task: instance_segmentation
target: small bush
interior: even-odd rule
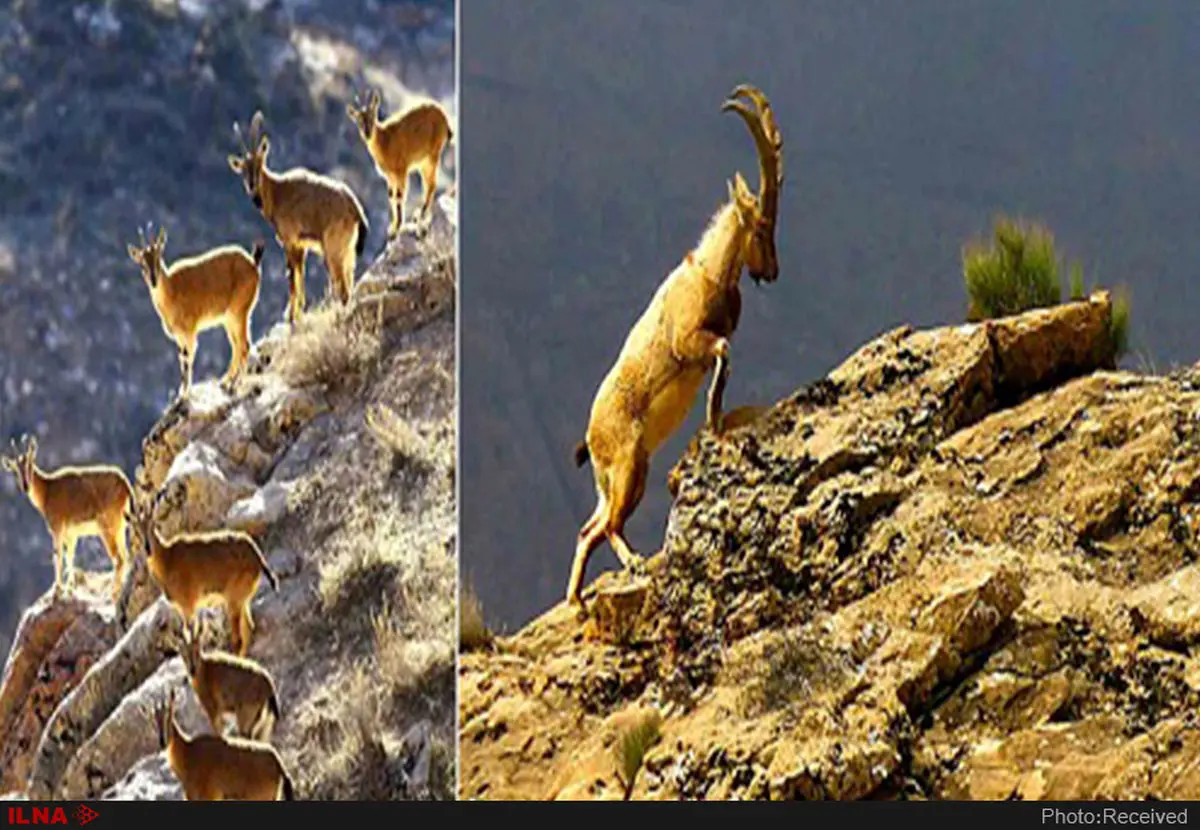
[[[646,753],[659,740],[661,733],[661,717],[657,712],[653,712],[625,729],[618,736],[614,747],[620,781],[624,789],[624,797],[628,801],[632,794],[637,775],[641,769]]]
[[[274,369],[295,388],[315,383],[332,390],[350,389],[380,360],[381,339],[375,327],[369,321],[353,317],[339,305],[328,305],[307,311],[275,358]]]
[[[491,644],[493,636],[487,627],[484,616],[482,604],[472,585],[467,581],[461,588],[459,607],[460,650],[464,652],[486,648]]]
[[[1115,358],[1120,358],[1129,348],[1129,331],[1131,311],[1131,299],[1128,289],[1123,287],[1116,290],[1112,298],[1112,305],[1108,331],[1110,347]]]
[[[1031,309],[1051,306],[1061,302],[1060,272],[1053,235],[1043,226],[1001,216],[996,219],[991,242],[979,240],[968,242],[962,252],[964,280],[969,301],[968,320],[972,322],[1017,314]],[[1074,293],[1075,276],[1073,272],[1071,289]],[[1082,274],[1078,273],[1078,282],[1082,286]]]

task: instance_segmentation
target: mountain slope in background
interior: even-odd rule
[[[114,0],[70,3],[17,0],[0,4],[0,377],[0,441],[30,431],[40,436],[40,462],[48,468],[68,463],[114,462],[131,474],[141,455],[141,441],[178,387],[175,347],[165,338],[136,267],[125,253],[139,226],[151,221],[169,230],[168,261],[218,244],[267,241],[263,284],[252,326],[256,338],[282,317],[287,291],[282,252],[225,162],[235,145],[231,125],[262,107],[272,142],[271,161],[276,168],[303,164],[346,180],[366,205],[372,226],[360,273],[380,250],[387,222],[386,190],[345,111],[347,75],[363,70],[367,81],[381,87],[387,113],[423,94],[441,100],[454,120],[454,8],[452,0],[405,2]],[[0,646],[5,652],[19,614],[52,580],[48,537],[41,519],[5,474],[0,487]],[[229,351],[220,331],[202,335],[196,363],[197,381],[224,371]],[[107,562],[97,542],[87,539],[78,550],[80,566],[103,569]],[[310,257],[308,295],[314,303],[326,293],[324,266]],[[454,152],[447,152],[442,187],[454,184]]]
[[[925,327],[965,318],[958,249],[966,238],[987,231],[997,210],[1044,219],[1097,283],[1132,285],[1134,343],[1162,366],[1200,354],[1196,265],[1200,258],[1200,86],[1193,81],[1194,44],[1200,35],[1200,10],[1183,1],[1138,8],[1117,2],[966,4],[937,0],[900,4],[822,0],[557,3],[547,0],[503,4],[465,0],[462,11],[462,162],[473,176],[463,203],[462,562],[493,625],[516,627],[561,599],[577,530],[595,504],[590,470],[575,470],[570,449],[583,436],[593,395],[629,329],[661,280],[696,241],[736,169],[757,181],[752,145],[740,120],[719,112],[720,101],[737,82],[756,82],[771,96],[784,138],[786,175],[778,228],[781,279],[760,291],[748,282],[727,399],[730,406],[779,400],[805,379],[821,377],[859,344],[903,322]],[[649,552],[661,540],[669,504],[664,478],[700,422],[698,410],[653,463],[647,496],[628,528],[634,548]],[[590,577],[616,561],[605,545],[595,556]]]

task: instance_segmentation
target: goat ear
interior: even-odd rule
[[[354,104],[348,103],[346,106],[347,116],[352,120],[357,121],[357,110]]]
[[[244,166],[244,161],[241,156],[230,154],[227,158],[229,166],[234,172],[239,173],[243,172]]]
[[[141,250],[130,243],[127,247],[127,251],[130,258],[135,262],[139,264],[142,262]]]
[[[270,144],[268,136],[264,135],[260,138],[258,149],[258,153],[262,156],[265,156],[269,150]]]

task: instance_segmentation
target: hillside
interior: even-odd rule
[[[162,494],[155,518],[164,535],[229,526],[255,534],[280,582],[277,594],[264,580],[252,607],[256,626],[250,654],[274,675],[283,713],[272,738],[296,782],[300,799],[454,798],[454,754],[456,539],[455,490],[455,204],[443,195],[428,236],[405,230],[360,277],[351,306],[316,306],[293,332],[281,324],[255,344],[248,372],[227,396],[211,378],[195,386],[190,404],[170,406],[145,436],[134,485],[139,508],[146,509]],[[55,602],[48,593],[24,611],[0,685],[0,792],[37,799],[179,799],[182,793],[159,748],[150,713],[187,680],[178,650],[181,620],[152,583],[139,554],[114,609],[107,572],[90,573],[69,599]],[[193,694],[183,691],[178,717],[186,731],[212,731]],[[215,625],[209,647],[227,647],[224,611],[205,610]],[[133,532],[130,547],[142,551],[141,531]]]
[[[356,190],[372,223],[359,273],[381,250],[387,221],[386,190],[345,111],[349,79],[360,71],[383,91],[384,111],[405,106],[418,95],[436,98],[456,116],[453,0],[348,3],[319,0],[0,0],[0,367],[0,443],[29,431],[40,438],[42,464],[113,463],[130,473],[141,460],[141,442],[177,389],[179,373],[175,349],[165,336],[127,247],[147,221],[168,229],[167,261],[218,245],[268,242],[252,332],[259,338],[281,319],[287,295],[283,253],[226,163],[236,146],[231,127],[261,107],[272,144],[272,166],[304,165],[340,178]],[[5,474],[0,481],[0,653],[6,653],[20,614],[53,580],[47,533],[41,520]],[[202,334],[195,367],[198,379],[224,371],[230,353],[221,331]],[[325,294],[325,266],[310,257],[307,296],[316,301]],[[81,566],[105,568],[107,560],[95,539],[78,546]],[[453,186],[455,153],[444,156],[443,186]]]
[[[821,380],[747,419],[721,439],[698,433],[671,472],[669,529],[644,578],[605,573],[585,593],[587,619],[561,605],[459,662],[462,798],[622,798],[615,750],[634,726],[659,718],[661,738],[647,750],[631,796],[638,799],[1086,799],[1195,798],[1200,792],[1200,656],[1200,461],[1200,375],[1194,367],[1166,377],[1113,370],[1108,295],[978,325],[926,330],[898,327],[864,345]]]

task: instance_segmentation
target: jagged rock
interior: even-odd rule
[[[91,666],[116,640],[111,611],[102,612],[97,599],[85,596],[54,600],[49,592],[24,613],[6,665],[0,692],[0,766],[0,788],[21,788],[25,786],[39,739],[56,706],[78,685]]]
[[[60,798],[62,777],[76,752],[117,707],[126,696],[148,678],[166,658],[172,655],[181,633],[178,613],[163,599],[158,602],[152,612],[143,614],[123,637],[93,665],[80,682],[57,706],[43,731],[34,756],[28,787],[31,798],[41,800]]]
[[[174,689],[176,716],[183,729],[191,734],[211,732],[212,728],[191,690],[181,659],[175,658],[161,665],[156,672],[133,692],[123,697],[113,711],[78,749],[67,765],[59,790],[62,797],[71,800],[86,800],[98,797],[110,789],[143,758],[159,752],[158,735],[153,719],[155,711],[166,704],[169,695]]]
[[[223,417],[233,402],[216,381],[208,381],[194,385],[189,399],[186,403],[177,398],[143,441],[143,460],[139,471],[138,482],[141,487],[152,494],[166,478],[178,454],[202,432]]]
[[[639,626],[636,638],[587,635],[622,630],[612,598],[638,592],[628,574],[605,574],[585,590],[589,617],[560,605],[488,650],[463,654],[459,667],[462,790],[464,798],[616,798],[620,789],[602,750],[610,718],[651,705],[663,711],[662,740],[647,753],[633,798],[1189,798],[1197,792],[1199,673],[1195,562],[1200,556],[1200,373],[1194,369],[1163,378],[1112,371],[1108,296],[1102,293],[1084,301],[982,324],[919,332],[900,327],[863,346],[824,379],[772,407],[739,416],[722,437],[699,432],[668,479],[674,499],[662,551],[645,560],[646,605],[628,610]]]
[[[178,801],[184,800],[182,786],[171,770],[167,761],[165,752],[158,752],[142,759],[116,784],[103,794],[103,800],[114,800],[129,801],[133,800]]]
[[[422,720],[413,725],[405,734],[402,740],[407,758],[405,769],[408,789],[411,795],[419,797],[427,791],[428,787],[432,755],[431,736],[432,724],[427,720]]]
[[[1200,642],[1200,566],[1192,566],[1182,569],[1158,581],[1133,592],[1129,599],[1135,623],[1153,643],[1171,648],[1186,649]]]
[[[224,527],[241,530],[256,535],[261,535],[273,524],[283,518],[287,511],[290,485],[275,480],[265,485],[250,496],[235,503],[230,509],[225,519]]]
[[[256,492],[254,482],[209,444],[194,440],[175,458],[158,493],[162,503],[156,508],[155,519],[159,534],[168,541],[174,534],[220,529],[231,507],[238,501]]]

